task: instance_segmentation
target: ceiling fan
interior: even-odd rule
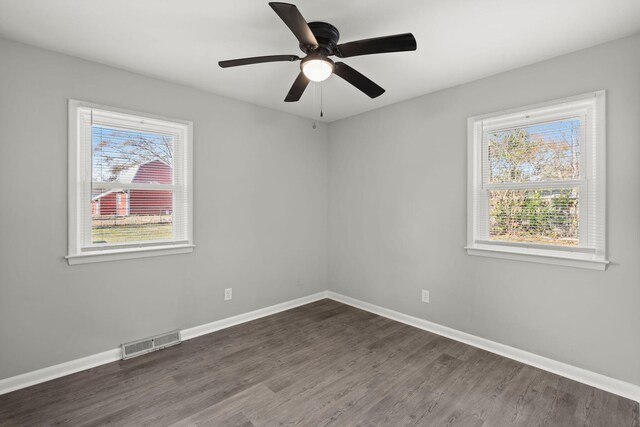
[[[310,81],[320,82],[326,80],[332,73],[337,75],[373,99],[386,91],[365,76],[343,62],[334,62],[328,57],[334,55],[340,58],[345,58],[362,55],[416,50],[417,44],[413,35],[409,33],[373,38],[338,44],[339,32],[333,25],[323,22],[313,22],[307,23],[295,5],[281,2],[269,2],[270,6],[289,28],[298,40],[301,51],[307,55],[303,58],[293,55],[277,55],[253,57],[223,61],[219,61],[219,66],[223,68],[270,62],[291,62],[300,60],[301,71],[294,82],[286,97],[284,102],[295,102],[299,100]]]

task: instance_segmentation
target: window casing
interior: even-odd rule
[[[604,270],[607,266],[605,243],[605,91],[600,91],[579,96],[498,113],[468,118],[468,205],[467,252],[472,255],[502,258]]]
[[[168,119],[69,99],[69,245],[67,259],[70,264],[76,264],[192,252],[194,247],[192,225],[192,122]]]

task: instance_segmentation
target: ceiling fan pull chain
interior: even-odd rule
[[[324,83],[320,82],[320,116],[322,119],[323,115],[323,84]]]
[[[316,85],[314,82],[313,87],[313,100],[312,109],[313,113],[312,114],[314,119],[312,127],[314,129],[316,129],[315,107],[316,99]]]

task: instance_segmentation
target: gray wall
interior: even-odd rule
[[[0,379],[117,347],[122,342],[177,328],[187,328],[327,289],[327,129],[323,124],[313,131],[311,121],[89,62],[16,43],[0,40],[0,253]],[[139,111],[194,121],[195,252],[191,254],[73,266],[64,261],[67,249],[67,98],[74,98]],[[223,303],[223,288],[233,287],[233,301]]]
[[[308,120],[0,39],[0,228],[0,379],[117,347],[122,342],[175,328],[190,327],[316,292],[328,288],[367,301],[640,385],[640,167],[640,35],[400,103],[312,130]],[[611,268],[603,272],[467,256],[463,249],[466,239],[466,117],[601,89],[608,90],[608,225]],[[195,121],[195,237],[197,249],[191,254],[69,267],[63,259],[67,246],[67,97]],[[223,288],[234,287],[234,300],[223,303]],[[420,303],[421,288],[431,290],[431,304]]]
[[[330,289],[353,297],[633,383],[640,383],[640,35],[631,37],[407,101],[330,124]],[[466,242],[466,118],[473,116],[601,89],[607,89],[608,116],[607,191],[609,268],[606,272],[468,256],[463,248]],[[423,288],[431,291],[431,304],[420,303],[420,292]]]

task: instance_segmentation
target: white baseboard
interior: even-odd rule
[[[541,356],[454,329],[435,323],[372,304],[327,290],[327,297],[336,301],[397,321],[485,350],[582,383],[636,401],[640,402],[640,386],[629,383]]]
[[[181,331],[181,336],[182,340],[187,340],[226,328],[270,315],[306,304],[326,298],[327,298],[327,292],[323,291],[318,293],[285,302],[268,307],[205,324],[190,328]]]
[[[406,324],[515,360],[568,378],[618,395],[640,402],[640,386],[629,383],[541,356],[444,326],[330,291],[325,291],[235,316],[190,328],[181,331],[182,340],[189,340],[219,330],[277,313],[325,298],[329,298]],[[121,349],[117,348],[60,364],[0,380],[0,395],[121,359]]]
[[[120,348],[117,348],[59,364],[0,380],[0,395],[41,383],[74,373],[119,360],[122,356]]]
[[[120,360],[122,356],[120,347],[60,364],[0,380],[0,395],[24,388],[101,365]],[[327,292],[323,291],[318,293],[235,316],[187,329],[181,331],[181,340],[188,340],[209,333],[232,326],[270,315],[316,301],[326,298]]]

